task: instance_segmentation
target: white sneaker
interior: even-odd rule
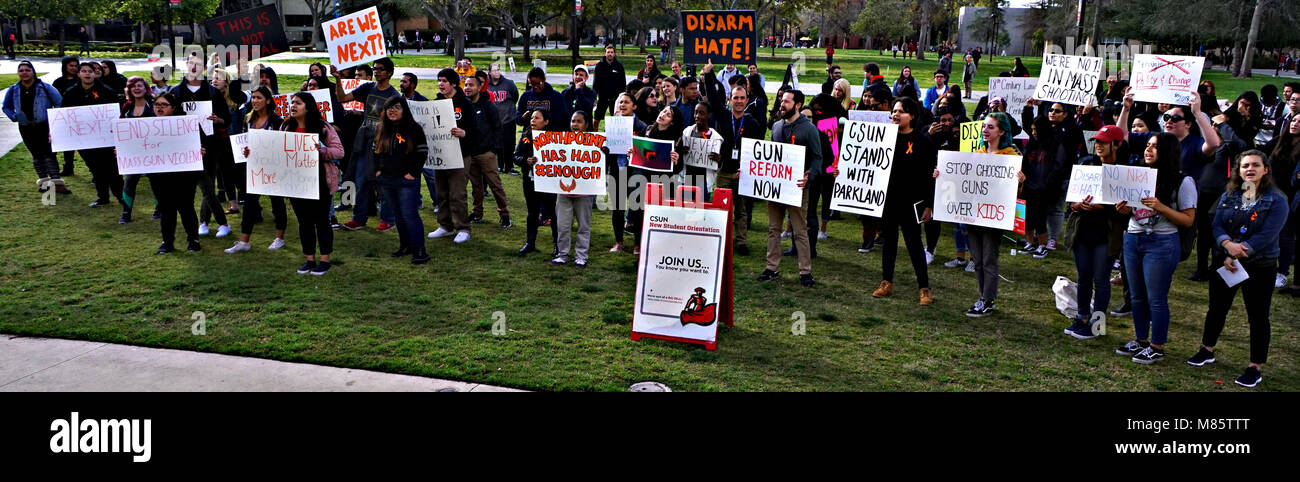
[[[927,250],[923,250],[925,254],[926,262],[927,266],[933,263],[934,259],[934,254]]]
[[[286,244],[283,238],[275,238],[271,244],[267,249],[272,251],[282,249]]]
[[[251,249],[251,244],[240,241],[235,243],[232,247],[224,250],[225,253],[230,254],[234,254],[239,252],[248,251]]]
[[[791,238],[791,232],[789,231],[783,231],[780,236],[782,240],[787,240]]]
[[[954,259],[944,263],[943,266],[951,268],[955,268],[964,267],[967,261],[959,259]]]
[[[200,236],[205,236],[209,234],[210,230],[208,224],[204,223],[201,223],[198,228],[197,234]]]
[[[1275,289],[1281,289],[1287,285],[1287,276],[1283,274],[1277,274],[1275,281]]]
[[[967,272],[974,273],[975,271],[975,267],[973,261],[968,261],[965,267],[965,271]]]
[[[453,234],[452,231],[447,230],[444,228],[440,227],[436,230],[428,234],[428,238],[432,239],[437,238],[445,237]]]
[[[454,242],[457,243],[462,243],[467,242],[470,238],[470,232],[466,231],[460,231],[455,235]]]
[[[827,232],[825,231],[819,231],[817,238],[819,240],[827,240],[829,237]]]
[[[231,232],[231,229],[229,225],[221,225],[218,230],[215,236],[216,238],[220,238],[228,236]]]

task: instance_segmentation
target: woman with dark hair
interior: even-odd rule
[[[556,215],[554,224],[557,228],[557,255],[550,261],[550,265],[555,266],[566,264],[569,260],[570,247],[573,246],[574,266],[584,269],[588,264],[591,233],[590,222],[595,200],[595,195],[579,195],[561,194],[556,196]],[[580,109],[573,112],[570,123],[570,131],[578,133],[589,132],[592,125],[591,113]],[[573,234],[573,224],[576,220],[578,226],[575,242]],[[608,149],[602,146],[601,150],[605,156],[609,155]],[[699,105],[707,106],[706,102]]]
[[[919,85],[916,80],[912,75],[912,71],[911,67],[905,65],[902,69],[899,76],[893,84],[891,92],[894,97],[908,96],[915,98],[915,96],[906,95],[907,90],[910,86],[910,91],[915,93],[920,91]]]
[[[639,78],[644,75],[647,83],[655,81],[658,77],[662,75],[660,71],[657,67],[657,62],[653,55],[647,55],[645,59],[645,66],[637,72],[637,77]]]
[[[533,139],[547,130],[560,130],[550,129],[551,119],[551,112],[544,109],[536,109],[530,112],[525,112],[522,117],[528,120],[528,125],[522,132],[514,153],[515,164],[522,170],[521,180],[528,211],[526,226],[526,243],[517,253],[522,256],[532,252],[538,252],[536,245],[537,231],[542,224],[549,224],[553,243],[553,258],[558,254],[556,226],[554,222],[555,216],[555,194],[536,191],[533,178],[534,173],[533,166],[538,161],[537,154],[533,145]],[[648,87],[642,90],[643,95],[647,93]]]
[[[242,124],[249,130],[280,130],[283,121],[275,112],[271,91],[262,85],[252,92],[248,105],[241,109]],[[224,252],[231,254],[251,250],[250,240],[254,225],[263,221],[263,212],[260,203],[261,194],[245,193],[245,210],[240,222],[241,233],[240,240]],[[285,244],[284,237],[288,222],[285,198],[280,196],[267,196],[271,202],[273,218],[276,235],[268,250],[280,250]],[[246,176],[247,163],[240,163],[241,168],[237,170],[237,175]],[[244,147],[243,157],[248,157],[248,148]]]
[[[298,274],[324,275],[331,267],[330,261],[333,245],[333,232],[328,219],[333,190],[337,186],[331,186],[330,179],[338,180],[338,171],[332,164],[344,154],[339,137],[332,126],[324,122],[318,107],[311,94],[300,92],[291,96],[290,116],[282,124],[281,131],[319,134],[319,141],[318,184],[319,196],[315,199],[290,198],[290,201],[298,221],[302,250],[306,260],[297,270]],[[316,250],[319,241],[320,253],[317,259]]]
[[[1112,224],[1127,222],[1126,218],[1118,214],[1113,206],[1104,205],[1093,201],[1101,201],[1090,194],[1078,202],[1070,203],[1071,221],[1075,227],[1075,233],[1071,248],[1073,252],[1077,275],[1077,299],[1080,307],[1072,325],[1063,332],[1077,339],[1091,339],[1099,335],[1091,321],[1092,314],[1096,312],[1106,313],[1110,300],[1110,286],[1109,277],[1113,263],[1111,243]],[[1127,156],[1125,145],[1126,132],[1118,126],[1103,126],[1094,137],[1094,154],[1079,158],[1078,165],[1089,166],[1114,165]]]
[[[123,107],[121,117],[128,118],[151,117],[155,116],[152,105],[153,99],[152,91],[142,77],[134,76],[126,81],[126,101]],[[124,174],[123,198],[124,210],[118,222],[122,224],[131,222],[136,193],[141,174]],[[159,219],[160,215],[158,211],[157,198],[155,193],[155,209],[152,219]]]
[[[764,85],[761,74],[749,74],[746,85],[751,103],[746,107],[745,112],[753,117],[760,122],[760,125],[767,125],[767,108],[769,101]]]
[[[1026,66],[1023,63],[1020,57],[1015,57],[1014,62],[1014,67],[1011,71],[1014,77],[1030,77],[1030,73]]]
[[[308,77],[328,77],[328,70],[322,63],[318,62],[314,62],[309,65]]]
[[[414,120],[405,98],[401,95],[390,97],[384,104],[382,122],[376,125],[374,148],[377,178],[387,206],[396,207],[398,214],[396,223],[399,234],[399,249],[390,255],[395,258],[412,255],[411,264],[425,264],[431,259],[426,251],[424,227],[418,211],[421,200],[421,186],[420,181],[428,154],[428,149],[424,132]]]
[[[620,252],[625,251],[624,240],[626,230],[626,209],[630,193],[627,174],[629,156],[624,152],[619,153],[609,152],[606,158],[606,170],[608,178],[614,180],[607,183],[611,215],[611,221],[615,239],[615,244],[609,252]],[[643,132],[647,127],[636,115],[636,105],[631,95],[627,93],[621,93],[614,104],[619,116],[632,117],[633,132]]]
[[[162,243],[157,250],[157,254],[166,254],[175,251],[174,246],[177,214],[179,214],[188,240],[187,252],[196,252],[201,249],[198,232],[198,218],[194,208],[194,196],[201,174],[198,170],[188,172],[173,172],[148,174],[159,204],[158,208],[161,213],[161,226]],[[178,99],[171,93],[167,93],[154,99],[152,106],[155,115],[161,117],[182,115]]]
[[[673,167],[671,173],[662,173],[646,170],[630,165],[628,171],[629,178],[652,180],[657,177],[667,177],[674,178],[682,171],[684,163],[679,162],[679,157],[685,153],[686,149],[677,143],[685,127],[681,111],[674,106],[666,106],[657,116],[654,123],[650,124],[642,133],[643,137],[674,142],[674,148],[671,157]],[[640,243],[644,210],[645,189],[646,183],[631,186],[632,190],[628,199],[641,202],[630,202],[627,211],[628,222],[634,234],[634,255],[640,255]],[[667,181],[664,186],[664,192],[675,192],[675,188]],[[631,148],[627,153],[631,157]]]
[[[240,106],[247,102],[245,94],[232,86],[232,76],[223,68],[215,68],[212,77],[212,84],[220,93],[220,97],[212,101],[225,103],[229,112],[233,113],[231,121],[217,136],[217,140],[214,146],[217,152],[218,168],[218,197],[228,200],[229,208],[223,212],[228,215],[239,213],[239,202],[244,191],[244,177],[233,161],[233,154],[230,150],[229,135],[242,133],[246,129],[243,125],[243,120],[238,114]]]
[[[1118,80],[1113,87],[1108,90],[1102,101],[1101,108],[1102,121],[1107,125],[1115,125],[1115,121],[1123,106],[1123,99],[1124,93],[1128,87],[1128,81],[1124,80]],[[1127,128],[1127,126],[1119,126],[1123,128]]]
[[[1206,317],[1201,349],[1186,362],[1196,367],[1215,362],[1215,347],[1237,291],[1241,288],[1250,328],[1250,365],[1234,382],[1245,387],[1255,387],[1262,379],[1260,368],[1267,360],[1271,331],[1269,316],[1273,291],[1272,276],[1275,272],[1279,253],[1279,233],[1287,221],[1289,208],[1287,197],[1273,185],[1267,154],[1257,150],[1248,150],[1240,156],[1225,194],[1220,198],[1214,214],[1213,232],[1217,245],[1215,259],[1224,259],[1223,265],[1230,273],[1245,269],[1250,278],[1229,287],[1221,276],[1211,277],[1209,289],[1209,307]]]
[[[1033,258],[1044,259],[1050,250],[1055,249],[1055,236],[1059,230],[1061,219],[1053,219],[1063,202],[1063,188],[1077,159],[1078,151],[1084,144],[1082,133],[1073,120],[1074,110],[1068,105],[1059,103],[1044,104],[1037,117],[1031,117],[1032,106],[1028,105],[1023,109],[1022,120],[1024,125],[1031,126],[1030,138],[1026,145],[1022,169],[1026,177],[1022,195],[1026,202],[1026,241],[1021,250],[1033,253]]]
[[[276,72],[270,67],[263,67],[259,72],[259,85],[266,87],[271,90],[274,95],[278,95],[278,80]]]
[[[943,97],[948,100],[946,106],[949,112],[953,114],[954,118],[960,119],[964,120],[968,118],[966,108],[963,101],[961,86],[955,85],[951,85]],[[931,110],[932,115],[939,105],[937,101]]]
[[[1270,178],[1290,201],[1290,215],[1279,237],[1280,249],[1275,287],[1281,287],[1280,293],[1300,297],[1300,263],[1296,263],[1295,249],[1300,228],[1300,210],[1300,197],[1296,194],[1300,186],[1300,122],[1290,122],[1287,130],[1283,131],[1276,141],[1271,156],[1270,171],[1278,173]],[[1293,283],[1287,284],[1287,278],[1292,264],[1297,264],[1297,271]]]
[[[635,113],[638,120],[647,125],[652,124],[657,117],[661,109],[658,99],[653,87],[646,86],[635,94]]]
[[[1143,154],[1145,166],[1157,169],[1155,195],[1142,198],[1142,206],[1129,206],[1124,200],[1114,206],[1120,214],[1130,215],[1123,243],[1125,275],[1130,284],[1132,314],[1136,335],[1135,339],[1116,349],[1117,354],[1131,356],[1134,362],[1148,365],[1163,359],[1171,315],[1168,298],[1172,277],[1180,258],[1181,246],[1178,229],[1193,226],[1197,208],[1197,189],[1192,177],[1183,174],[1180,168],[1182,149],[1176,135],[1162,132],[1147,139]]]
[[[1215,125],[1226,124],[1231,127],[1236,136],[1242,140],[1248,148],[1254,148],[1256,136],[1263,127],[1262,103],[1256,93],[1252,91],[1245,91],[1237,97],[1229,110],[1211,119]],[[1222,129],[1219,135],[1223,138]]]
[[[923,208],[923,212],[919,213],[921,223],[931,220],[934,188],[934,179],[932,175],[937,165],[937,149],[930,138],[923,132],[920,117],[924,109],[919,102],[909,97],[902,97],[897,99],[893,107],[892,122],[898,125],[898,132],[889,182],[888,191],[895,194],[887,197],[882,221],[883,252],[882,257],[882,281],[872,295],[875,299],[893,295],[894,271],[898,247],[898,238],[900,228],[920,287],[920,304],[925,306],[933,303],[928,277],[925,249],[921,236],[921,225],[916,222],[917,213],[914,209]]]

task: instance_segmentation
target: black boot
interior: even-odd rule
[[[398,250],[389,255],[394,258],[398,258],[412,254],[412,250],[408,245],[402,244]]]
[[[410,262],[415,265],[424,264],[428,262],[432,259],[428,254],[425,249],[420,249],[415,251]]]

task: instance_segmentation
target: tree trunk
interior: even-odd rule
[[[1244,15],[1244,11],[1238,8],[1238,13],[1234,24],[1233,33],[1232,63],[1230,69],[1231,74],[1236,77],[1240,74],[1242,41],[1241,40],[1241,25]]]
[[[65,20],[61,19],[58,23],[59,27],[59,56],[61,57],[65,56],[65,45],[66,33]]]
[[[529,12],[527,8],[524,8],[522,14],[522,23],[525,27],[523,32],[522,32],[525,38],[524,45],[523,54],[525,62],[532,62],[530,47],[532,42],[531,31],[529,19]]]
[[[918,40],[916,55],[916,60],[925,60],[925,51],[928,46],[930,37],[930,13],[928,3],[929,0],[921,0],[924,2],[921,6],[920,32]]]
[[[1267,5],[1267,0],[1256,0],[1256,4],[1252,19],[1245,50],[1243,64],[1236,78],[1246,78],[1251,77],[1253,64],[1253,56],[1260,27],[1261,20]]]

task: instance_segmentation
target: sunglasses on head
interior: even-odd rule
[[[1178,115],[1171,115],[1167,114],[1162,117],[1165,122],[1175,122],[1184,121],[1185,117]]]

